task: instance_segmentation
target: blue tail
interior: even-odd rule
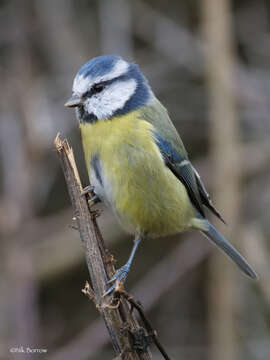
[[[205,224],[208,228],[207,230],[201,232],[212,242],[228,256],[240,269],[243,272],[248,276],[253,279],[258,279],[258,277],[256,273],[248,263],[243,257],[229,242],[222,234],[220,234],[210,222],[206,220],[204,220]]]

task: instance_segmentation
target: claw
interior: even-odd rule
[[[102,296],[103,297],[104,297],[111,294],[113,291],[114,293],[115,287],[116,289],[116,284],[115,284],[107,290]]]
[[[110,294],[111,293],[119,286],[119,284],[123,285],[127,277],[130,267],[128,264],[126,264],[119,269],[118,269],[114,275],[108,282],[108,284],[113,283],[114,283],[103,295],[103,297]]]
[[[126,279],[130,268],[126,263],[125,265],[121,267],[121,268],[117,270],[113,277],[107,282],[110,283],[111,283],[118,280],[120,282],[125,282]]]
[[[85,196],[85,195],[89,194],[90,199],[88,199],[88,203],[90,208],[97,203],[101,201],[99,197],[94,192],[94,186],[89,185],[84,188],[81,193],[81,196]]]
[[[81,193],[81,196],[83,196],[89,193],[92,193],[94,190],[94,186],[88,185],[90,186],[86,186],[85,189],[84,187]]]
[[[98,198],[98,194],[97,196],[96,194],[92,196],[88,201],[89,207],[91,207],[101,201],[99,197]]]

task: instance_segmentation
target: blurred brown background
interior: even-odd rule
[[[234,266],[207,243],[199,233],[188,233],[172,238],[146,241],[139,249],[126,286],[136,298],[141,300],[168,353],[175,359],[226,360],[266,360],[270,358],[270,264],[269,260],[270,152],[270,2],[266,0],[173,0],[169,1],[153,0],[91,0],[46,0],[0,0],[0,76],[1,80],[0,113],[0,233],[1,240],[0,265],[0,359],[113,359],[113,353],[104,327],[94,306],[81,292],[88,275],[78,233],[72,227],[72,214],[69,200],[53,141],[58,131],[68,138],[74,149],[84,184],[87,180],[81,149],[80,136],[74,113],[62,106],[71,93],[73,77],[80,66],[92,57],[109,53],[118,54],[139,64],[159,98],[168,109],[193,161],[229,226],[216,224],[247,257],[260,275],[260,281],[255,283],[242,276]],[[104,210],[99,221],[106,243],[117,259],[117,268],[125,262],[132,245],[131,238],[122,232],[108,211]],[[20,347],[48,351],[40,355],[18,353]],[[154,352],[154,359],[160,359],[160,355]]]

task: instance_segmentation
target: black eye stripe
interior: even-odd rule
[[[102,83],[93,84],[91,88],[91,89],[84,93],[83,97],[90,97],[95,94],[101,92],[106,86],[109,82],[100,82]]]
[[[91,89],[84,93],[83,97],[90,97],[95,94],[102,91],[106,86],[111,84],[117,80],[121,80],[126,78],[126,74],[122,75],[119,75],[121,76],[114,78],[110,80],[105,81],[95,84],[92,85]]]
[[[127,78],[127,74],[124,74],[110,80],[105,81],[98,83],[92,85],[91,89],[84,93],[83,96],[84,97],[90,97],[95,94],[101,92],[106,86],[111,84],[115,82],[116,81],[124,80]]]

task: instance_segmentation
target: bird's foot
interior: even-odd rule
[[[87,186],[82,190],[81,195],[82,196],[88,195],[88,203],[90,208],[94,205],[101,201],[99,197],[94,192],[94,186],[88,185],[90,186]]]
[[[101,201],[99,197],[98,198],[98,194],[97,196],[96,194],[92,196],[88,201],[89,206],[90,208],[94,205]]]
[[[83,189],[81,193],[81,196],[83,196],[87,194],[92,194],[94,191],[94,186],[89,185],[84,188]]]
[[[108,284],[113,283],[113,285],[105,292],[103,296],[106,296],[110,294],[118,288],[118,287],[123,285],[127,277],[128,273],[130,269],[130,265],[128,264],[126,264],[119,269],[118,269],[114,275],[108,282]]]

